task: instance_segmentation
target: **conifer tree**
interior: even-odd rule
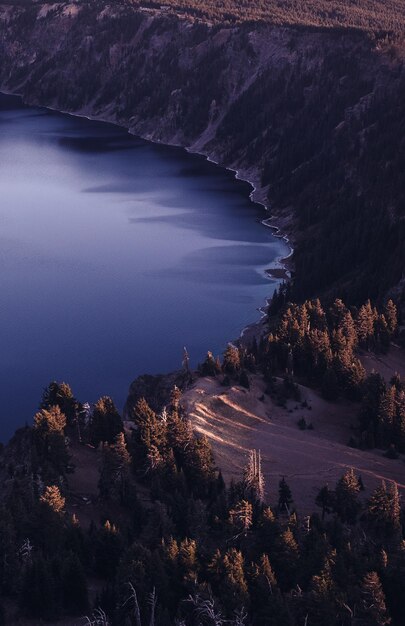
[[[239,351],[236,347],[229,343],[224,354],[222,369],[228,374],[232,376],[236,374],[240,371],[241,367]]]
[[[115,525],[107,519],[102,528],[97,531],[93,539],[94,543],[94,549],[95,571],[97,575],[108,580],[113,580],[115,576],[123,551],[123,539],[119,530]]]
[[[321,572],[317,575],[313,576],[311,583],[310,612],[310,617],[311,623],[315,626],[331,625],[336,623],[337,603],[337,591],[332,576],[330,564],[327,562]]]
[[[250,502],[246,500],[241,500],[243,501],[238,502],[234,508],[230,510],[230,520],[232,525],[236,528],[237,532],[237,536],[242,534],[246,536],[248,532],[252,526],[253,520],[253,510],[252,506]]]
[[[183,581],[194,585],[197,581],[198,571],[197,545],[195,540],[185,538],[180,544],[178,554],[179,571]]]
[[[187,449],[187,463],[186,465],[187,475],[190,479],[190,485],[194,493],[199,494],[207,494],[211,483],[215,480],[215,467],[212,449],[207,437],[204,435],[194,441],[192,445]]]
[[[357,328],[357,334],[360,344],[365,348],[369,349],[371,345],[371,340],[374,334],[374,330],[375,314],[371,305],[370,300],[368,300],[365,304],[360,307],[357,318],[356,322]]]
[[[215,376],[219,374],[222,369],[218,360],[214,358],[213,353],[208,350],[207,355],[205,360],[199,368],[202,376]]]
[[[352,468],[349,468],[339,480],[336,486],[335,493],[335,511],[343,522],[354,523],[361,507],[360,503],[358,499],[358,494],[360,490],[359,482]]]
[[[299,547],[289,526],[278,538],[275,546],[274,555],[276,572],[276,576],[280,586],[285,591],[292,588],[296,583],[296,579],[299,560]]]
[[[115,442],[111,445],[104,443],[102,450],[102,457],[99,486],[101,496],[105,498],[114,497],[120,498],[121,505],[125,501],[127,481],[128,481],[130,462],[130,456],[128,452],[125,440],[124,433],[120,432],[115,438]]]
[[[193,444],[193,435],[191,425],[189,420],[181,415],[178,410],[171,410],[168,415],[167,420],[167,444],[173,449],[174,457],[179,468],[183,467],[187,459],[187,451]]]
[[[384,315],[387,323],[387,327],[390,334],[391,335],[395,334],[398,324],[397,307],[390,298],[385,306]]]
[[[132,438],[132,456],[138,468],[147,473],[151,468],[151,461],[157,461],[160,466],[160,460],[164,461],[165,455],[167,452],[167,437],[168,421],[165,423],[150,407],[143,397],[136,404],[134,414],[134,421],[136,425]]]
[[[324,520],[326,514],[330,514],[332,512],[334,505],[334,494],[329,488],[327,484],[320,489],[315,501],[316,505],[322,509],[322,520]]]
[[[368,502],[366,512],[369,523],[376,533],[378,537],[384,537],[388,540],[395,540],[398,536],[401,525],[400,515],[401,516],[400,498],[396,482],[392,482],[388,490],[384,481],[382,481],[379,487],[375,489]]]
[[[58,434],[63,434],[66,423],[66,417],[62,412],[59,406],[55,405],[47,409],[43,409],[34,415],[34,429],[39,433],[44,436],[55,433]]]
[[[385,597],[378,574],[375,572],[368,572],[365,576],[362,582],[361,589],[361,597],[360,612],[364,626],[387,626],[391,621],[385,603]]]
[[[257,533],[260,549],[260,551],[272,554],[275,544],[280,532],[279,525],[275,515],[270,507],[265,506],[262,511],[258,521],[258,529]]]
[[[230,548],[224,555],[222,565],[223,571],[222,586],[222,599],[225,606],[229,612],[248,606],[248,588],[245,576],[245,568],[244,559],[242,553],[234,548]]]
[[[58,406],[63,414],[65,415],[68,423],[71,424],[75,421],[79,405],[69,385],[63,382],[59,383],[53,380],[43,392],[40,409],[49,409],[54,406]]]
[[[123,431],[123,423],[118,411],[112,399],[108,396],[102,396],[96,403],[93,410],[90,427],[90,437],[93,445],[97,445],[101,442],[113,443],[116,436]]]
[[[40,501],[44,506],[49,508],[53,512],[59,515],[63,513],[65,505],[65,498],[61,494],[58,486],[54,485],[46,486],[44,493],[40,497]]]
[[[270,624],[275,624],[278,626],[292,626],[291,616],[280,592],[274,572],[267,554],[263,554],[258,563],[253,563],[251,567],[251,571],[249,576],[251,604],[251,611],[253,615],[253,624],[256,626],[266,626]]]
[[[58,406],[52,406],[48,409],[43,409],[34,415],[34,439],[39,462],[42,467],[44,477],[50,479],[55,479],[64,474],[68,470],[69,457],[65,437],[66,418]]]
[[[285,512],[290,513],[290,506],[293,502],[291,490],[285,480],[284,475],[279,483],[279,495],[278,506],[279,510]]]

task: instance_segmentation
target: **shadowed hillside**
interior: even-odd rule
[[[405,204],[404,169],[405,116],[403,111],[405,76],[399,39],[394,45],[389,37],[351,30],[283,27],[249,23],[232,26],[180,19],[164,10],[150,12],[120,5],[107,6],[85,3],[18,7],[3,6],[1,10],[0,85],[6,91],[21,93],[26,101],[118,123],[147,139],[181,146],[208,155],[221,164],[238,170],[240,176],[256,184],[256,198],[270,205],[276,224],[291,237],[295,250],[293,260],[295,278],[292,296],[298,300],[320,294],[342,297],[355,304],[367,299],[382,300],[388,292],[399,302],[402,292],[402,275],[405,264],[404,208]]]

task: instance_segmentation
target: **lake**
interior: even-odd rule
[[[0,96],[0,277],[1,295],[0,318],[0,371],[1,405],[0,440],[6,441],[18,426],[31,422],[44,388],[51,380],[67,381],[80,401],[94,402],[102,395],[111,395],[121,410],[131,381],[140,374],[163,372],[181,368],[183,346],[187,347],[193,366],[203,360],[208,349],[220,355],[229,340],[238,337],[242,328],[260,317],[257,310],[278,284],[267,276],[264,269],[289,251],[285,243],[260,223],[267,216],[263,208],[249,200],[250,185],[236,180],[233,174],[180,149],[155,145],[133,137],[119,127],[20,105],[18,98]]]

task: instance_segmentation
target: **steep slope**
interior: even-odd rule
[[[212,25],[196,20],[185,20],[164,12],[85,3],[13,7],[5,5],[0,9],[0,88],[22,94],[26,101],[119,123],[144,138],[188,147],[238,171],[257,186],[256,197],[268,203],[278,222],[295,240],[295,298],[335,292],[354,304],[368,298],[381,298],[401,281],[405,258],[404,199],[405,116],[402,103],[405,90],[405,75],[399,50],[365,32],[346,30],[320,30],[247,23],[231,26]]]
[[[302,397],[311,411],[291,399],[285,408],[280,407],[264,394],[266,386],[258,377],[252,377],[250,392],[238,386],[224,388],[213,378],[199,378],[185,393],[182,400],[197,432],[207,436],[212,445],[216,461],[227,481],[238,480],[243,471],[249,451],[255,449],[261,452],[268,501],[275,507],[277,499],[277,487],[280,479],[284,476],[292,489],[295,504],[301,515],[313,512],[315,498],[320,488],[326,483],[335,484],[345,470],[352,467],[362,476],[367,487],[367,497],[383,478],[388,482],[396,480],[401,493],[405,488],[405,469],[401,460],[393,461],[384,457],[380,450],[367,451],[352,448],[347,445],[351,434],[351,426],[355,423],[358,406],[348,403],[335,404],[327,402],[316,393],[308,388],[300,386]],[[314,426],[314,430],[301,431],[296,422],[303,416]]]

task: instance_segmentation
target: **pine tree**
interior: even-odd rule
[[[62,434],[66,425],[66,418],[58,405],[49,407],[49,409],[43,409],[34,416],[34,430],[44,436],[54,433],[58,434]]]
[[[322,520],[324,520],[326,514],[330,514],[332,512],[334,505],[334,494],[329,488],[327,484],[320,489],[315,501],[316,505],[322,509]]]
[[[125,440],[124,433],[120,432],[116,437],[112,445],[105,443],[102,449],[102,458],[99,484],[100,494],[103,498],[118,497],[122,505],[125,501],[126,489],[129,473],[130,459]]]
[[[286,511],[289,515],[290,511],[290,506],[293,502],[291,490],[285,480],[284,475],[279,483],[279,494],[278,507],[280,511]]]
[[[299,547],[289,526],[277,539],[273,555],[277,579],[282,590],[286,591],[292,588],[296,584],[299,559]]]
[[[236,374],[240,371],[241,367],[239,351],[236,347],[229,343],[224,354],[223,363],[222,367],[224,372],[232,376]]]
[[[246,536],[249,530],[251,529],[253,521],[253,510],[252,506],[250,502],[246,500],[241,500],[243,501],[238,502],[234,508],[229,512],[231,524],[236,528],[237,532],[237,536],[242,534]]]
[[[384,314],[387,324],[388,330],[391,335],[395,334],[398,324],[397,307],[390,298],[387,303],[385,307]]]
[[[398,533],[401,527],[401,522],[400,518],[401,514],[400,499],[397,485],[394,481],[388,490],[384,481],[382,481],[379,487],[377,487],[371,496],[367,504],[367,508],[366,512],[369,523],[376,533],[378,537],[384,537],[388,540],[394,540],[398,537]]]
[[[277,583],[275,575],[273,570],[271,566],[269,558],[267,554],[262,554],[259,561],[258,570],[258,575],[265,579],[265,583],[268,589],[269,588],[272,594],[277,587]]]
[[[190,481],[190,486],[195,494],[205,495],[208,493],[210,486],[215,479],[215,464],[212,449],[207,437],[204,435],[194,440],[192,445],[187,449],[187,460],[185,469],[187,477]]]
[[[274,624],[278,626],[291,626],[291,617],[281,595],[274,572],[271,566],[269,558],[267,554],[263,554],[260,558],[259,562],[251,565],[249,577],[251,604],[251,612],[253,616],[253,624],[256,626],[267,626],[270,624]]]
[[[107,442],[111,444],[119,433],[123,431],[123,423],[118,411],[112,399],[108,396],[103,396],[98,400],[94,406],[90,427],[90,438],[94,446],[97,445],[101,442]]]
[[[377,429],[378,435],[377,439],[379,444],[385,447],[391,442],[394,430],[394,425],[396,414],[396,389],[394,386],[390,386],[381,398],[379,405],[377,408],[377,416],[378,427]]]
[[[185,539],[180,543],[178,555],[179,571],[184,582],[195,584],[197,580],[199,566],[197,556],[197,545],[195,540]]]
[[[65,505],[65,498],[61,494],[59,489],[57,485],[46,486],[44,493],[40,497],[40,502],[45,506],[55,513],[59,515],[63,513]]]
[[[115,525],[107,519],[102,528],[97,531],[93,540],[94,544],[93,550],[95,565],[95,571],[97,575],[108,580],[114,580],[123,551],[124,543],[121,534]]]
[[[174,385],[170,395],[170,410],[179,414],[180,413],[181,405],[180,405],[182,394],[181,390],[176,386],[178,385]]]
[[[382,404],[385,397],[387,388],[384,380],[380,374],[376,373],[372,373],[367,378],[365,382],[362,400],[362,405],[360,411],[360,426],[368,435],[368,439],[369,447],[374,447],[374,445],[381,445],[384,433],[383,416]]]
[[[199,368],[202,376],[215,376],[219,374],[222,369],[218,360],[214,358],[212,352],[208,351],[205,361],[201,364]]]
[[[374,328],[375,314],[371,305],[370,300],[368,300],[365,304],[360,307],[356,321],[358,338],[361,345],[369,350],[371,343],[371,339],[374,333]]]
[[[394,432],[393,434],[395,439],[398,443],[398,448],[402,453],[405,449],[405,391],[402,389],[397,389],[396,398],[396,413],[394,423]]]
[[[383,353],[387,353],[389,349],[390,345],[390,334],[385,316],[382,314],[377,316],[374,325],[374,330],[376,349]]]
[[[35,446],[39,462],[42,467],[42,473],[45,479],[54,480],[67,471],[69,462],[69,457],[65,437],[66,417],[58,406],[52,406],[48,409],[43,409],[34,415],[34,427],[33,431]]]
[[[152,410],[144,398],[141,398],[136,404],[133,418],[136,426],[132,436],[132,456],[138,468],[147,473],[152,469],[155,461],[157,462],[157,466],[161,465],[160,461],[164,462],[167,452],[167,434],[169,423],[169,417],[166,423]],[[174,408],[175,414],[177,416],[177,408]]]
[[[327,562],[321,572],[317,575],[313,576],[311,583],[310,609],[311,623],[315,626],[320,626],[336,624],[337,602],[337,591],[332,576],[330,564]]]
[[[185,417],[179,414],[178,410],[171,410],[168,415],[167,422],[167,438],[168,446],[172,448],[178,468],[182,468],[185,464],[187,459],[187,451],[193,444],[193,435],[190,421]]]
[[[385,597],[378,574],[375,572],[368,572],[365,576],[362,582],[361,589],[361,599],[360,614],[363,619],[362,623],[366,626],[385,626],[391,622],[391,620],[388,614],[385,602]]]
[[[335,511],[343,522],[354,523],[361,507],[358,497],[360,487],[358,479],[355,475],[352,468],[347,470],[338,482],[335,491]]]
[[[63,382],[59,383],[53,380],[43,392],[40,408],[43,409],[49,409],[54,406],[58,406],[63,414],[65,415],[69,424],[72,424],[76,418],[79,405],[69,385]]]
[[[243,554],[234,548],[230,548],[224,555],[222,565],[223,571],[221,596],[226,609],[230,612],[243,607],[247,608],[248,602],[248,588],[244,568],[245,568]]]

